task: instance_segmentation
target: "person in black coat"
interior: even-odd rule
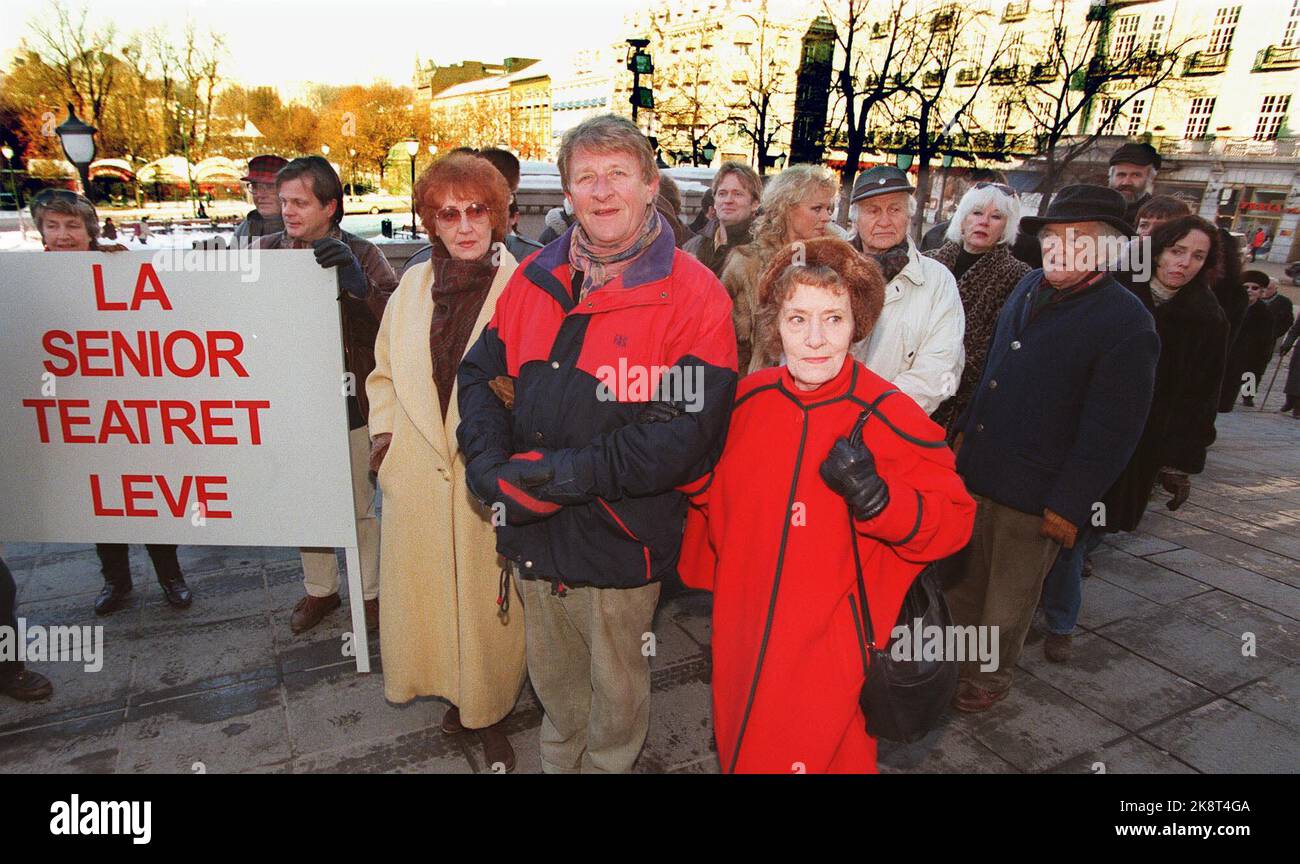
[[[1230,349],[1236,342],[1242,327],[1249,302],[1245,288],[1242,282],[1242,260],[1238,242],[1228,230],[1219,227],[1219,244],[1221,249],[1219,273],[1212,286],[1213,292],[1225,314],[1229,325],[1229,343]]]
[[[1287,376],[1284,386],[1285,401],[1281,411],[1284,413],[1290,411],[1293,417],[1300,419],[1300,364],[1296,360],[1296,354],[1292,354]],[[1300,317],[1298,317],[1288,331],[1279,350],[1279,363],[1283,362],[1284,356],[1291,352],[1300,336]]]
[[[1240,332],[1230,348],[1220,395],[1219,412],[1233,411],[1237,395],[1241,393],[1243,406],[1254,407],[1253,394],[1259,390],[1265,370],[1273,352],[1275,320],[1262,296],[1268,277],[1260,271],[1246,271],[1242,277],[1247,293],[1249,303]]]
[[[1262,292],[1262,299],[1267,305],[1275,323],[1274,330],[1274,336],[1275,340],[1285,336],[1290,329],[1295,320],[1294,305],[1290,299],[1278,291],[1276,280],[1269,279]]]
[[[1215,279],[1221,248],[1216,227],[1196,216],[1188,215],[1160,223],[1151,233],[1153,273],[1133,281],[1129,288],[1153,316],[1160,343],[1153,398],[1139,442],[1123,471],[1103,498],[1102,524],[1090,527],[1072,549],[1063,549],[1044,583],[1042,602],[1047,628],[1054,637],[1045,644],[1045,653],[1052,662],[1065,662],[1071,656],[1066,638],[1075,628],[1082,601],[1082,576],[1086,557],[1100,542],[1100,534],[1135,530],[1143,516],[1154,484],[1158,483],[1173,496],[1166,506],[1175,510],[1185,502],[1191,490],[1189,475],[1203,471],[1207,449],[1215,439],[1216,406],[1228,347],[1228,322],[1208,285]]]

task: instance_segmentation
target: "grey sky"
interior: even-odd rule
[[[91,21],[115,21],[120,31],[129,32],[161,23],[179,34],[189,16],[202,34],[209,28],[227,35],[226,75],[247,85],[275,84],[290,89],[303,82],[368,83],[379,78],[408,85],[415,56],[449,64],[465,59],[498,60],[505,56],[566,57],[575,49],[620,39],[623,14],[637,5],[637,0],[402,0],[153,0],[89,0]],[[48,11],[48,0],[4,0],[0,24],[0,57],[6,57],[27,32],[27,21]]]

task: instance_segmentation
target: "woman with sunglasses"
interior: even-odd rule
[[[372,442],[371,469],[377,471],[384,504],[379,576],[385,601],[379,609],[386,699],[402,704],[418,696],[437,696],[452,702],[440,725],[447,735],[477,729],[489,769],[511,771],[516,758],[500,723],[511,712],[525,676],[524,615],[511,601],[496,550],[492,515],[469,492],[456,432],[460,419],[455,390],[456,372],[466,348],[478,340],[517,264],[505,247],[510,192],[503,176],[488,162],[473,155],[452,153],[426,170],[415,187],[416,210],[432,239],[432,257],[407,271],[387,304],[375,347],[376,368],[366,381]]]
[[[961,199],[946,232],[944,245],[922,254],[938,261],[948,268],[956,280],[965,318],[964,345],[966,360],[956,392],[939,407],[932,418],[946,429],[963,411],[977,387],[983,371],[988,345],[994,331],[999,311],[1014,287],[1031,269],[1028,264],[1016,258],[1011,251],[1017,239],[1020,210],[1018,197],[1010,187],[1002,183],[982,182],[972,187]]]

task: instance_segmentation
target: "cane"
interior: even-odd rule
[[[1256,411],[1263,411],[1266,403],[1270,394],[1282,365],[1283,355],[1277,355],[1277,364],[1265,394]]]

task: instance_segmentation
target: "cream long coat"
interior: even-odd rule
[[[523,609],[512,587],[507,624],[498,615],[497,599],[501,566],[488,513],[469,493],[465,479],[465,461],[457,446],[456,431],[460,419],[455,388],[443,423],[433,377],[428,335],[433,313],[431,264],[426,262],[408,271],[387,304],[375,346],[376,368],[366,381],[371,436],[391,432],[392,440],[377,477],[383,496],[380,574],[380,636],[386,699],[401,704],[417,696],[443,696],[459,708],[464,726],[478,729],[497,723],[512,710],[526,674]],[[492,316],[498,299],[518,264],[503,250],[501,263],[467,344],[472,346]]]

